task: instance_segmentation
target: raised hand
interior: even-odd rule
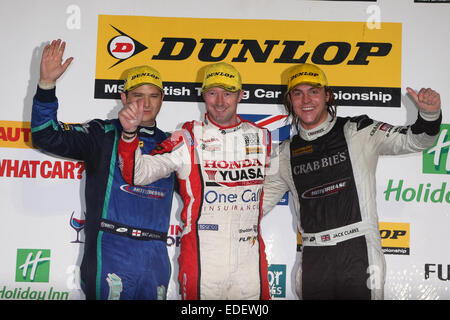
[[[144,112],[144,99],[139,99],[139,100],[124,104],[122,109],[119,111],[118,116],[124,131],[131,132],[136,131],[139,125],[142,121],[143,116]]]
[[[67,58],[63,64],[62,62],[62,58],[65,48],[66,43],[59,40],[53,40],[50,44],[46,45],[43,51],[40,68],[40,81],[47,83],[54,83],[66,70],[72,61],[73,57]]]
[[[439,93],[429,88],[425,89],[425,88],[420,89],[418,93],[408,86],[406,89],[415,102],[418,108],[423,111],[428,112],[435,112],[439,110],[441,106],[441,102]]]

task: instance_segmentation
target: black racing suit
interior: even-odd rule
[[[393,155],[421,151],[432,145],[439,130],[441,117],[439,113],[420,115],[412,126],[394,126],[373,120],[366,116],[328,119],[318,127],[308,131],[300,128],[299,133],[289,140],[282,143],[279,152],[279,170],[267,176],[264,188],[264,212],[267,213],[288,189],[292,192],[303,246],[301,267],[297,271],[297,292],[300,298],[307,299],[382,299],[385,276],[385,262],[381,246],[376,205],[376,191],[375,174],[378,157],[382,155]]]

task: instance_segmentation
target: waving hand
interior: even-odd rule
[[[54,40],[49,44],[45,46],[42,56],[40,68],[40,82],[49,83],[54,83],[66,70],[72,61],[74,57],[71,57],[62,62],[62,58],[65,48],[66,43],[59,40]]]

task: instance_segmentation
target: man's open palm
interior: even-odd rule
[[[59,40],[54,40],[49,44],[45,46],[42,56],[40,68],[40,81],[47,82],[55,82],[66,70],[72,61],[73,57],[67,58],[63,64],[62,59],[65,48],[66,43]]]

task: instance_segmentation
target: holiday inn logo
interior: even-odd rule
[[[384,193],[386,202],[387,201],[395,200],[394,201],[414,202],[435,203],[450,203],[450,186],[445,181],[439,184],[423,183],[416,185],[408,185],[402,178],[398,181],[389,178],[388,184]]]
[[[434,146],[424,151],[423,152],[423,173],[430,174],[450,174],[450,158],[449,154],[450,146],[450,124],[441,124],[440,132]]]
[[[69,300],[70,292],[68,291],[62,291],[57,287],[50,286],[49,282],[50,274],[50,265],[51,249],[17,249],[16,264],[15,281],[22,284],[15,286],[0,284],[0,300]],[[48,283],[43,285],[35,285],[35,283]]]
[[[387,186],[383,193],[385,201],[396,201],[434,203],[441,203],[446,204],[450,203],[450,183],[444,178],[442,182],[428,182],[410,185],[406,180],[401,179],[397,181],[393,179],[389,179]],[[427,174],[450,175],[450,158],[449,154],[450,146],[450,124],[441,124],[440,132],[433,146],[423,152],[423,160],[422,173]]]
[[[17,249],[16,270],[16,282],[49,282],[50,266],[50,249]]]

